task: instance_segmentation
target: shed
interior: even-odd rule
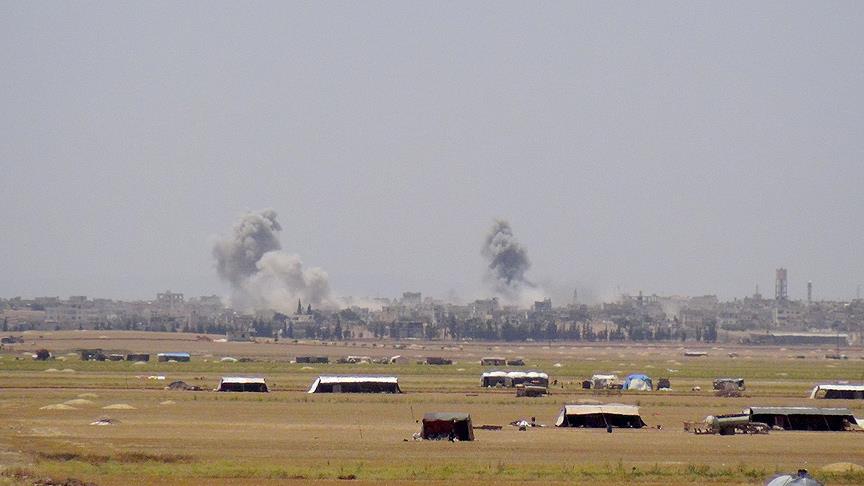
[[[175,361],[178,362],[189,362],[191,359],[191,354],[184,352],[169,352],[165,353],[158,353],[157,358],[159,362]]]
[[[421,437],[425,440],[444,440],[457,439],[460,441],[474,441],[473,429],[470,415],[466,413],[453,413],[437,412],[435,413],[426,413],[423,418],[422,423]]]
[[[811,399],[821,398],[828,399],[864,399],[864,385],[850,385],[846,384],[842,385],[836,384],[822,384],[814,386],[810,396]]]
[[[270,392],[264,378],[256,377],[222,377],[219,386],[215,391],[226,392]]]
[[[848,425],[858,425],[850,409],[844,408],[785,407],[750,407],[744,409],[743,413],[750,415],[751,421],[764,423],[773,427],[779,427],[785,430],[820,431],[841,431],[846,430]]]
[[[402,393],[398,383],[398,378],[394,376],[371,376],[355,375],[353,376],[319,376],[313,383],[307,393]]]
[[[639,413],[639,408],[636,406],[611,403],[595,405],[588,404],[564,405],[560,411],[555,424],[558,427],[605,428],[609,426],[621,428],[640,428],[646,426]]]
[[[631,374],[626,377],[623,385],[623,389],[628,390],[648,391],[652,390],[653,385],[650,377],[644,374]]]

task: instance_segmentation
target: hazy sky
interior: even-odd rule
[[[79,295],[148,299],[166,288],[192,295],[228,292],[218,278],[210,248],[244,211],[272,208],[280,214],[282,248],[327,271],[336,295],[392,296],[406,289],[442,297],[453,291],[467,299],[484,296],[481,246],[494,217],[507,219],[534,263],[527,274],[560,301],[577,286],[584,295],[607,299],[617,292],[748,295],[758,283],[764,295],[773,295],[774,268],[788,267],[790,297],[803,298],[807,279],[814,282],[816,298],[851,298],[864,274],[864,2],[308,2],[56,2],[0,1],[0,296]]]

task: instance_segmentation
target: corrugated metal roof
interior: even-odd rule
[[[743,413],[753,415],[816,415],[839,416],[851,416],[852,412],[847,408],[826,408],[804,407],[751,407],[743,409]]]

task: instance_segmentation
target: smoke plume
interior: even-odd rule
[[[486,237],[481,253],[488,261],[488,268],[486,279],[493,291],[512,303],[520,303],[527,298],[526,291],[536,286],[524,277],[531,265],[526,249],[517,241],[508,222],[503,220],[496,220]],[[537,292],[529,292],[533,295]]]
[[[213,249],[218,275],[232,286],[232,306],[242,311],[259,310],[274,310],[289,313],[296,305],[297,298],[317,306],[329,300],[330,289],[327,273],[319,268],[304,269],[302,261],[298,255],[288,253],[282,250],[278,235],[282,229],[278,222],[276,212],[271,209],[247,213],[234,225],[230,234],[216,242]]]

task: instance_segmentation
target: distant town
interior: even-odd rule
[[[812,284],[808,283],[808,297],[804,300],[789,300],[787,292],[787,271],[777,269],[774,295],[764,297],[758,290],[751,296],[721,302],[715,295],[692,296],[622,295],[615,301],[589,305],[580,303],[575,291],[571,302],[557,304],[548,299],[537,301],[529,308],[507,305],[495,297],[458,305],[423,296],[420,292],[405,292],[397,298],[377,298],[363,305],[352,305],[347,298],[342,306],[317,307],[298,299],[295,311],[288,313],[266,310],[240,312],[230,308],[216,295],[187,298],[184,294],[168,291],[157,293],[154,300],[122,301],[81,296],[21,298],[0,298],[0,320],[4,332],[68,330],[125,330],[222,334],[233,340],[271,339],[278,340],[307,339],[333,340],[392,339],[521,341],[656,342],[731,342],[748,344],[807,344],[844,346],[861,343],[864,326],[864,300],[859,297],[848,301],[812,300]]]

